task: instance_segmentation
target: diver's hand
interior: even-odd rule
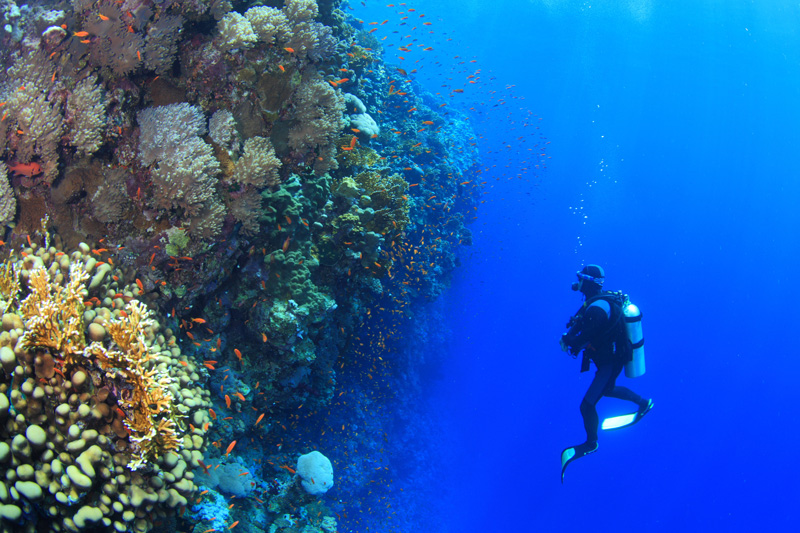
[[[565,352],[569,352],[570,351],[570,347],[565,343],[566,334],[563,334],[559,341],[560,343],[561,350]]]

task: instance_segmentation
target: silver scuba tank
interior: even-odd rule
[[[638,307],[629,301],[623,306],[623,313],[628,337],[632,345],[633,351],[632,360],[625,364],[625,373],[626,377],[631,378],[639,377],[645,373],[644,341],[643,336],[641,319],[642,315]]]

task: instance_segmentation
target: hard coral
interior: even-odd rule
[[[200,389],[196,365],[182,357],[170,329],[160,336],[157,318],[138,300],[140,288],[119,282],[124,273],[107,263],[98,264],[85,243],[69,256],[58,250],[60,239],[55,237],[56,246],[32,244],[22,250],[22,258],[13,255],[0,264],[0,307],[4,308],[0,329],[0,459],[10,467],[1,488],[9,497],[3,500],[3,515],[12,529],[21,517],[44,531],[76,531],[92,527],[118,531],[149,531],[153,519],[187,503],[196,488],[189,466],[198,467],[203,455],[205,429],[211,421],[207,413],[209,392]],[[187,417],[195,427],[188,431]]]
[[[179,448],[180,442],[177,436],[173,405],[174,398],[169,390],[172,380],[169,375],[157,367],[151,368],[155,356],[145,337],[145,330],[153,326],[153,321],[147,308],[143,303],[133,300],[126,306],[126,313],[120,318],[103,322],[114,344],[108,349],[98,342],[94,342],[86,348],[85,356],[95,359],[103,370],[123,378],[128,387],[127,392],[118,399],[129,416],[124,422],[131,432],[131,440],[141,451],[128,466],[134,471],[153,458]]]
[[[45,348],[59,354],[66,366],[76,366],[82,357],[85,344],[83,314],[84,308],[82,291],[88,275],[79,263],[70,266],[69,280],[65,286],[51,281],[49,273],[40,265],[33,268],[28,275],[28,286],[30,293],[20,304],[19,311],[23,319],[26,331],[19,341],[20,347],[27,350]]]

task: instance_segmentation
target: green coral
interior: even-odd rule
[[[177,256],[186,255],[184,253],[190,242],[190,238],[187,231],[184,228],[172,227],[166,231],[167,242],[165,246],[165,252],[171,256]]]

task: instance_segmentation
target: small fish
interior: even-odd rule
[[[295,53],[295,50],[293,48],[289,47],[286,47],[283,49],[290,53]]]
[[[196,323],[203,324],[207,323],[206,322],[206,320],[201,318],[193,318],[190,320]]]
[[[246,399],[242,393],[240,392],[235,392],[237,393],[233,393],[238,397],[243,401],[246,401]]]
[[[255,424],[256,425],[258,425],[263,418],[264,418],[265,414],[263,412],[258,418]]]
[[[140,279],[136,278],[136,280],[135,281],[140,290],[144,290],[143,284]]]
[[[235,521],[234,523],[230,525],[227,529],[230,530],[234,528],[239,522],[240,521]]]
[[[227,447],[225,455],[227,456],[232,451],[236,444],[236,440],[234,440]]]
[[[209,413],[212,419],[215,420],[217,419],[217,416],[213,409],[209,409]]]
[[[86,31],[81,31],[79,32],[75,32],[74,31],[73,36],[80,37],[85,37],[89,36],[89,33]]]
[[[281,65],[278,65],[278,69],[279,68],[281,72],[285,72],[285,68]]]
[[[287,237],[283,244],[282,249],[283,252],[286,252],[288,249],[290,244],[291,238],[289,237]]]
[[[241,360],[242,362],[242,354],[240,350],[238,349],[234,349],[234,351],[236,355],[240,362]]]
[[[265,344],[268,340],[268,338],[266,334],[262,332],[262,340]]]
[[[104,21],[108,21],[109,19],[109,17],[102,14],[98,14],[99,18]]]
[[[231,407],[231,400],[229,396],[227,395],[224,396],[227,408],[230,409]]]

